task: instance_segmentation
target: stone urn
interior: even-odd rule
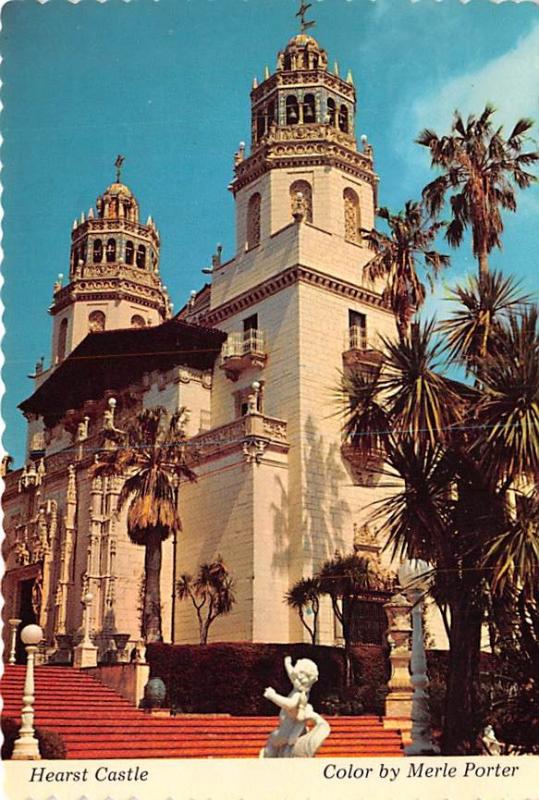
[[[170,716],[170,708],[163,708],[166,695],[166,687],[161,678],[152,678],[146,684],[144,690],[144,696],[141,705],[148,713],[155,717],[166,717]]]

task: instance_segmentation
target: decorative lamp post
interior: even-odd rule
[[[21,717],[21,726],[18,737],[15,743],[12,758],[16,760],[29,759],[37,760],[41,758],[34,728],[34,709],[33,705],[35,700],[34,671],[35,656],[38,644],[43,640],[43,631],[38,625],[32,624],[24,627],[21,633],[21,639],[26,647],[27,661]]]
[[[17,618],[12,618],[7,621],[11,629],[10,638],[10,653],[8,663],[11,664],[16,664],[16,644],[17,630],[22,620]]]
[[[422,616],[423,610],[423,595],[431,580],[429,575],[430,567],[427,562],[418,560],[402,562],[398,572],[399,582],[412,604],[412,639],[411,680],[413,688],[411,744],[405,748],[406,755],[423,755],[436,754],[440,751],[432,742],[428,696],[428,680]]]

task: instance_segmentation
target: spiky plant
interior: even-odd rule
[[[316,644],[317,639],[318,619],[320,604],[320,584],[318,576],[308,578],[303,578],[296,582],[292,587],[285,595],[285,601],[289,606],[297,611],[301,622],[310,635],[312,644]],[[312,627],[307,623],[306,616],[307,611],[310,611],[312,615]]]
[[[199,626],[200,644],[205,645],[207,641],[209,630],[213,622],[219,617],[230,613],[236,600],[234,592],[234,580],[220,555],[213,561],[200,564],[198,571],[195,577],[185,573],[180,576],[176,584],[176,592],[179,599],[190,599],[196,613]]]
[[[466,366],[468,372],[480,372],[485,357],[495,352],[497,334],[511,312],[516,313],[530,302],[530,296],[521,293],[519,284],[510,276],[505,278],[499,271],[485,274],[481,282],[475,275],[469,278],[467,285],[463,286],[458,285],[450,291],[450,300],[457,304],[450,317],[439,324],[439,330],[447,336],[446,350],[450,359]]]

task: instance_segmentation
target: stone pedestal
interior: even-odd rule
[[[74,652],[73,667],[80,669],[89,668],[97,666],[97,659],[98,649],[96,646],[83,642],[74,648]]]
[[[388,639],[391,649],[390,654],[391,674],[388,684],[388,692],[385,702],[384,728],[389,729],[401,729],[404,744],[408,744],[411,740],[413,690],[410,673],[411,650],[410,645],[410,639],[412,631],[410,616],[411,604],[403,594],[396,594],[384,607],[388,620]]]

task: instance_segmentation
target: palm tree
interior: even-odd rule
[[[301,622],[310,635],[312,644],[316,644],[317,636],[318,619],[320,604],[320,583],[318,577],[316,576],[312,578],[303,578],[295,583],[292,587],[285,595],[285,601],[289,606],[297,611]],[[305,611],[306,609],[312,613],[313,621],[312,627],[309,626],[305,618]]]
[[[144,590],[141,634],[147,642],[162,641],[160,582],[162,555],[162,543],[171,533],[176,535],[181,528],[177,507],[177,486],[180,479],[196,480],[196,476],[189,463],[192,459],[187,456],[185,438],[181,424],[182,410],[172,415],[167,425],[167,412],[162,406],[142,411],[126,432],[120,432],[118,444],[114,449],[101,451],[98,461],[92,471],[94,476],[113,476],[126,478],[119,496],[118,513],[127,504],[127,532],[132,542],[145,548],[144,575]]]
[[[539,160],[539,153],[535,151],[523,151],[526,136],[534,124],[532,120],[523,118],[518,121],[507,139],[503,138],[502,127],[494,128],[492,119],[495,109],[488,103],[480,116],[470,115],[465,123],[459,112],[455,112],[450,134],[440,137],[430,129],[422,130],[416,142],[430,149],[432,166],[441,169],[442,173],[424,188],[423,196],[428,212],[434,216],[439,214],[448,200],[452,217],[444,235],[451,246],[456,247],[461,244],[466,229],[471,228],[473,253],[478,260],[480,280],[488,273],[488,255],[494,247],[501,247],[500,236],[503,230],[502,210],[515,211],[517,206],[515,188],[527,189],[536,177],[525,169]]]
[[[442,226],[440,222],[429,222],[425,220],[423,208],[419,202],[407,201],[402,212],[393,215],[386,207],[378,209],[378,216],[386,221],[390,231],[389,235],[374,229],[363,234],[363,239],[374,252],[374,257],[364,266],[364,274],[371,281],[384,279],[386,283],[384,298],[395,316],[399,338],[404,340],[409,332],[411,321],[416,311],[423,304],[426,295],[425,288],[417,275],[418,263],[422,261],[427,277],[432,286],[431,270],[436,276],[441,269],[449,264],[449,257],[441,254],[431,248],[433,242]]]
[[[176,584],[176,591],[180,600],[189,598],[196,612],[199,625],[200,645],[206,645],[210,626],[218,617],[230,613],[235,602],[234,587],[234,582],[220,555],[214,561],[200,564],[196,578],[186,573],[180,576]]]

